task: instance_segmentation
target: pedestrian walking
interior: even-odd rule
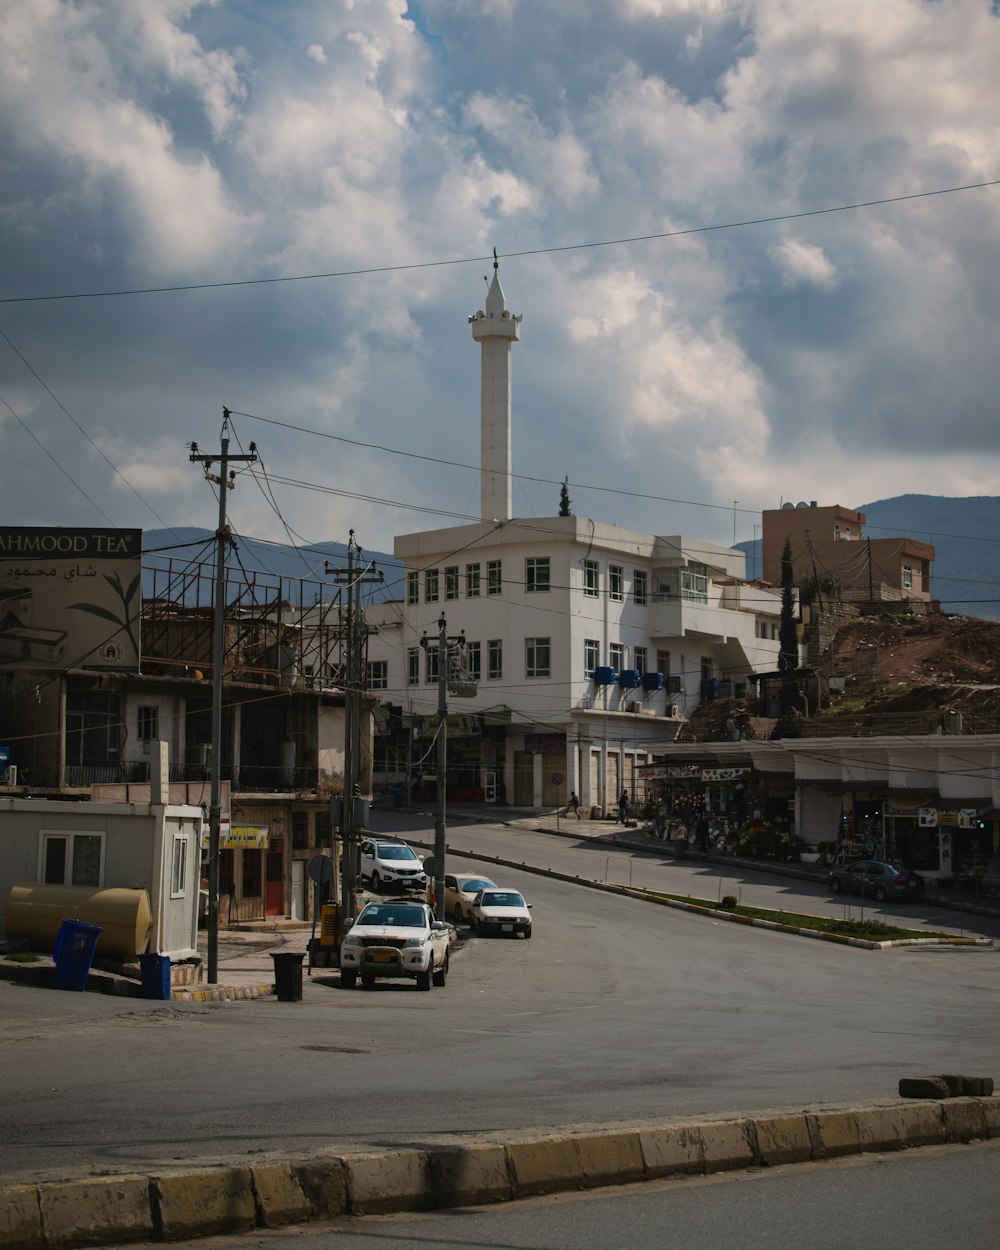
[[[623,824],[627,823],[629,806],[629,795],[627,790],[623,790],[619,798],[618,805],[618,820]]]
[[[578,796],[575,791],[572,791],[567,804],[566,812],[567,816],[572,810],[577,819],[581,819],[580,812],[580,801]]]

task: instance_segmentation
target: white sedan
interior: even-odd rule
[[[526,939],[530,939],[532,932],[532,919],[529,906],[519,892],[500,888],[481,889],[473,901],[470,917],[470,924],[473,931],[484,936],[488,934],[523,934]]]

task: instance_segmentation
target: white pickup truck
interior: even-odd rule
[[[432,985],[445,986],[449,966],[450,926],[444,922],[435,920],[431,909],[427,904],[403,898],[394,902],[382,901],[367,904],[345,934],[340,951],[340,982],[344,988],[353,988],[359,975],[363,985],[371,985],[379,977],[415,979],[418,990],[430,990]]]

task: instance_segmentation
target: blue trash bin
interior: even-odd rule
[[[141,996],[146,999],[171,1000],[171,965],[169,956],[153,953],[139,954],[141,981]]]
[[[55,969],[52,982],[53,988],[80,991],[85,990],[93,960],[98,938],[102,930],[102,926],[79,920],[63,919],[54,949]]]

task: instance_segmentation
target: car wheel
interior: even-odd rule
[[[449,968],[449,959],[447,953],[445,959],[440,968],[434,971],[432,980],[435,986],[442,987],[446,986],[447,975]]]
[[[525,939],[530,939],[532,935],[532,930],[530,926],[523,930]]]
[[[371,880],[371,884],[373,892],[378,893],[381,891],[381,879],[379,873],[376,871],[372,873]]]
[[[343,989],[351,989],[355,987],[357,976],[356,972],[352,970],[342,969],[340,973],[340,984]]]
[[[885,902],[888,896],[886,889],[882,886],[877,886],[874,892],[874,899],[880,903]]]
[[[831,892],[836,894],[841,892],[843,889],[843,885],[839,878],[834,877],[830,879],[829,886]]]
[[[429,991],[432,987],[432,980],[430,971],[425,972],[418,972],[416,975],[416,986],[419,991]]]
[[[375,982],[375,977],[373,973],[363,972],[360,975],[362,985],[365,987],[372,987]]]

